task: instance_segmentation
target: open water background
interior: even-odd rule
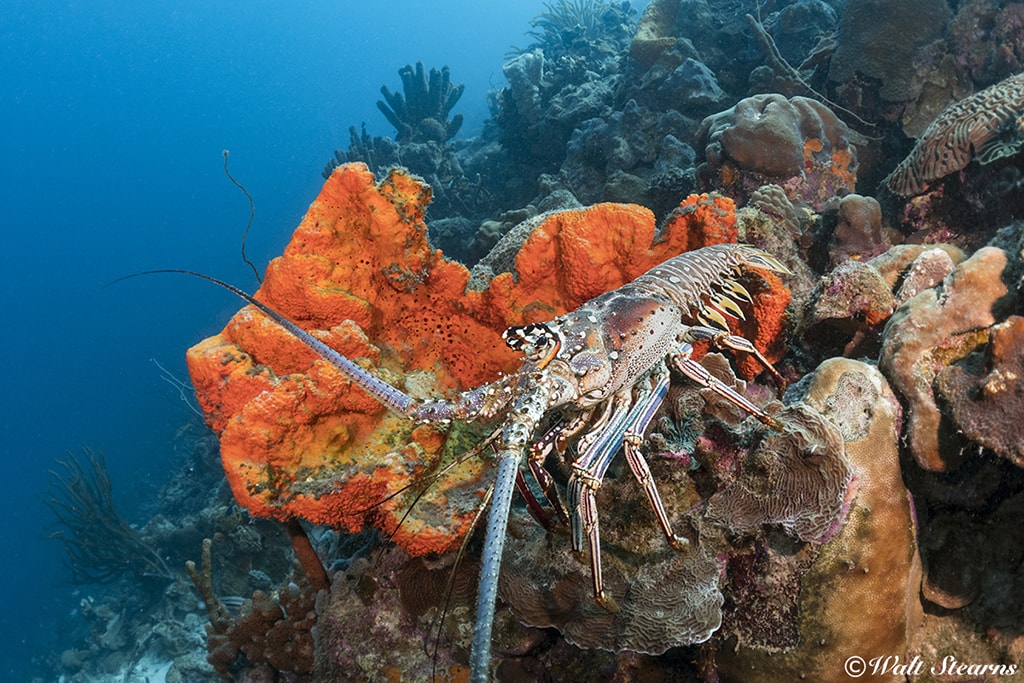
[[[131,522],[145,521],[148,504],[176,466],[174,439],[191,416],[151,359],[185,379],[184,349],[221,328],[240,303],[208,284],[173,276],[140,278],[103,288],[111,279],[149,268],[183,267],[212,274],[252,290],[257,283],[238,252],[249,213],[248,201],[223,173],[222,149],[230,150],[230,171],[255,196],[256,212],[247,252],[261,270],[282,248],[322,184],[321,170],[335,148],[348,148],[348,127],[365,122],[371,135],[395,135],[375,106],[382,83],[399,89],[398,69],[408,62],[451,67],[453,82],[467,84],[456,110],[467,118],[460,136],[478,135],[487,116],[486,90],[504,85],[501,66],[511,46],[528,44],[529,20],[544,8],[541,1],[489,2],[474,0],[363,2],[146,0],[5,0],[0,11],[0,346],[4,379],[0,394],[0,463],[3,469],[4,609],[0,610],[0,680],[24,681],[34,656],[67,648],[57,627],[92,588],[69,586],[61,544],[41,538],[52,514],[40,501],[55,459],[84,445],[104,451],[121,511]]]

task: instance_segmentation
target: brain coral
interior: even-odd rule
[[[256,297],[385,380],[424,399],[480,385],[516,369],[521,359],[500,340],[505,327],[547,320],[633,278],[684,249],[692,221],[678,220],[656,238],[652,212],[633,205],[604,204],[550,215],[533,230],[516,256],[516,273],[499,274],[484,290],[467,290],[469,271],[430,246],[423,217],[431,191],[422,181],[398,169],[378,184],[364,164],[347,164],[334,170],[280,257],[272,261]],[[443,552],[455,546],[471,523],[490,475],[484,458],[469,458],[427,491],[407,518],[402,517],[419,490],[408,490],[480,441],[488,427],[415,425],[391,415],[300,342],[249,306],[235,315],[222,332],[193,346],[187,356],[190,374],[210,426],[220,433],[222,460],[235,498],[253,514],[358,529],[371,522],[412,554]],[[774,306],[781,294],[769,288],[753,288],[755,306]],[[771,358],[776,340],[759,333],[751,335]]]
[[[1021,130],[1024,113],[1024,72],[954,103],[945,108],[923,133],[906,159],[902,161],[884,181],[890,191],[902,196],[922,194],[932,182],[964,168],[973,160],[986,164],[1018,153],[1024,143],[1024,135]]]

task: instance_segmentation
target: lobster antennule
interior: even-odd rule
[[[231,292],[242,299],[281,326],[325,360],[331,363],[347,378],[362,389],[387,408],[404,417],[410,417],[420,402],[381,380],[330,347],[287,318],[243,290],[219,279],[198,272],[181,269],[159,269],[140,272],[115,280],[111,283],[137,276],[161,273],[179,273],[203,279]]]

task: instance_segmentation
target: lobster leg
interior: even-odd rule
[[[608,466],[621,444],[626,427],[630,404],[627,390],[613,397],[609,403],[608,419],[601,421],[603,426],[588,432],[587,437],[592,436],[600,430],[593,442],[573,464],[573,473],[567,485],[567,495],[570,513],[572,545],[576,552],[581,552],[585,538],[590,551],[591,571],[595,601],[610,612],[618,612],[618,607],[614,600],[604,591],[600,549],[600,538],[596,494]]]
[[[634,445],[628,443],[641,438],[665,396],[669,385],[669,373],[663,369],[653,376],[658,380],[653,388],[642,389],[637,399],[632,400],[629,392],[621,392],[613,398],[612,414],[595,440],[573,465],[574,473],[569,483],[569,495],[573,525],[573,548],[580,551],[585,537],[590,552],[592,576],[595,600],[608,611],[614,612],[619,609],[614,600],[604,589],[596,495],[608,467],[624,440],[627,440],[627,453],[632,471],[645,490],[660,524],[673,547],[682,550],[687,542],[673,533],[661,500],[648,468]]]
[[[549,453],[554,450],[561,455],[565,452],[568,440],[579,433],[586,425],[592,414],[592,410],[585,409],[578,412],[568,421],[561,420],[532,445],[528,453],[528,464],[532,475],[563,525],[568,526],[569,518],[564,504],[553,479],[543,465]],[[542,522],[546,530],[551,531],[550,527]]]
[[[704,340],[710,342],[713,347],[719,350],[728,349],[747,353],[753,355],[767,372],[771,375],[776,384],[779,396],[785,391],[787,382],[764,355],[756,347],[752,342],[742,336],[726,334],[720,330],[708,327],[695,326],[688,329],[684,338],[688,341]]]
[[[660,378],[652,393],[637,405],[641,410],[634,409],[631,414],[633,420],[627,426],[623,441],[625,456],[634,476],[643,488],[653,511],[671,547],[678,551],[685,551],[689,545],[689,539],[676,534],[673,530],[660,495],[647,463],[639,448],[643,441],[643,435],[655,415],[667,392],[669,384],[669,373],[665,372]]]
[[[764,424],[774,429],[781,431],[783,426],[746,398],[717,378],[712,375],[701,365],[690,357],[693,350],[689,344],[683,342],[679,351],[671,356],[671,363],[677,370],[696,383],[713,391],[756,418]]]

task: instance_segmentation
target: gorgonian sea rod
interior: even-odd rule
[[[363,164],[347,164],[334,170],[280,257],[272,261],[256,297],[391,384],[419,397],[441,396],[489,382],[518,368],[522,359],[501,341],[501,332],[510,326],[548,320],[632,279],[679,252],[731,237],[721,224],[735,220],[729,200],[690,197],[656,240],[654,215],[634,205],[604,204],[550,215],[526,239],[516,258],[516,272],[497,275],[485,290],[467,290],[470,272],[429,245],[423,216],[431,195],[428,185],[399,169],[378,183]],[[393,415],[298,340],[250,306],[236,314],[221,333],[199,343],[187,352],[190,373],[209,424],[220,434],[223,464],[235,498],[255,515],[285,519],[297,516],[315,523],[357,530],[369,523],[386,532],[410,554],[442,553],[454,548],[469,527],[490,477],[487,458],[471,458],[449,471],[417,502],[411,514],[401,521],[416,492],[404,490],[478,444],[489,431],[478,425],[416,425]],[[749,287],[755,306],[785,307],[789,294],[776,278],[769,289],[756,275]],[[778,358],[775,328],[760,330],[756,322],[772,316],[749,315],[743,331],[772,361]]]

